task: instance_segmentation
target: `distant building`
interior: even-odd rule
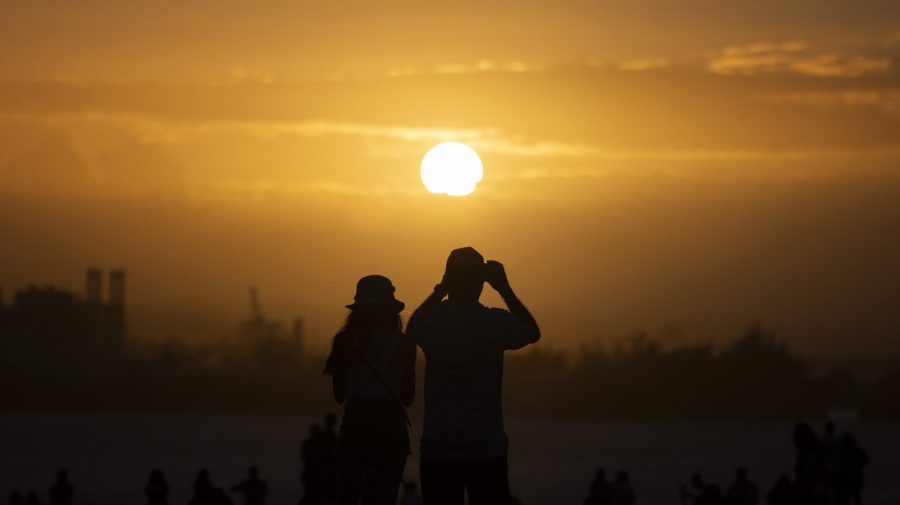
[[[249,291],[250,299],[250,313],[248,318],[238,324],[238,329],[235,350],[239,357],[249,360],[248,363],[261,368],[291,366],[299,362],[302,357],[303,323],[302,318],[296,318],[293,322],[290,333],[286,330],[286,325],[281,321],[270,319],[264,316],[256,287],[251,287]]]
[[[121,270],[111,271],[108,302],[103,300],[103,271],[91,268],[87,270],[85,296],[80,299],[76,294],[52,287],[29,287],[15,292],[11,304],[7,306],[0,298],[0,367],[47,376],[76,374],[103,375],[120,362],[124,354],[126,323],[124,310],[125,290],[125,272]]]

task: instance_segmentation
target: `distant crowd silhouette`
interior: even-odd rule
[[[821,438],[808,423],[796,423],[793,432],[793,443],[795,451],[793,478],[787,473],[782,473],[764,497],[767,505],[861,505],[864,482],[863,470],[868,462],[868,454],[859,447],[852,433],[836,434],[834,423],[827,420]],[[699,472],[692,475],[687,485],[681,486],[680,495],[682,505],[756,505],[760,500],[759,487],[749,479],[749,473],[747,467],[741,466],[736,469],[734,480],[724,493],[719,485],[706,481]],[[590,496],[584,505],[620,505],[621,502],[591,500]]]
[[[694,473],[679,490],[680,505],[783,505],[862,505],[862,493],[864,486],[864,469],[869,461],[867,453],[858,445],[855,435],[848,432],[837,434],[833,422],[827,421],[821,437],[806,423],[795,424],[793,432],[795,459],[792,476],[787,473],[780,474],[768,492],[761,494],[759,486],[751,479],[748,467],[740,466],[736,469],[733,481],[725,488],[708,480],[700,473]],[[311,427],[309,435],[301,444],[303,494],[297,505],[331,505],[342,503],[338,468],[339,446],[336,415],[327,414],[322,425],[316,424]],[[267,505],[269,489],[256,466],[250,466],[246,478],[230,487],[231,494],[239,498],[239,504],[223,489],[214,485],[208,470],[200,468],[194,480],[192,496],[186,505]],[[620,469],[610,481],[605,467],[597,469],[582,505],[635,505],[639,501],[628,472]],[[170,505],[169,496],[170,488],[162,471],[157,469],[151,472],[143,491],[146,505]],[[49,488],[47,505],[74,505],[74,489],[66,469],[59,469],[55,481]],[[379,502],[391,505],[422,505],[430,502],[423,500],[415,480],[402,481],[403,494],[390,502]],[[25,494],[14,488],[9,495],[8,505],[44,505],[39,494],[32,490]],[[522,505],[517,498],[511,495],[501,502],[506,505]]]

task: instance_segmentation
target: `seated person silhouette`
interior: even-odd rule
[[[255,466],[251,466],[248,472],[248,478],[232,487],[233,492],[243,495],[243,505],[264,505],[268,492],[268,487],[264,481],[259,478],[258,473],[258,468]]]
[[[758,489],[756,485],[749,480],[747,468],[743,466],[739,466],[736,471],[735,480],[729,487],[725,497],[725,501],[727,505],[756,505],[758,501]]]
[[[695,473],[690,480],[690,488],[682,485],[681,492],[681,500],[683,505],[722,505],[723,501],[721,490],[718,485],[711,483],[706,483],[701,474]]]

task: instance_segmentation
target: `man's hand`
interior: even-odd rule
[[[485,263],[485,281],[494,289],[499,293],[503,294],[512,291],[503,264],[497,261],[490,260]]]
[[[526,323],[534,329],[534,333],[531,342],[537,342],[540,338],[540,330],[533,316],[515,294],[510,286],[504,267],[501,263],[493,260],[488,260],[485,265],[485,281],[500,294],[507,306],[510,313],[521,321]]]
[[[432,293],[428,296],[416,310],[417,310],[430,305],[434,305],[439,303],[447,296],[447,292],[446,283],[442,280],[443,281],[435,286]]]

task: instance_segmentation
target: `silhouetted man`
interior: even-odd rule
[[[418,492],[417,487],[418,487],[415,481],[410,480],[403,483],[404,495],[401,501],[401,505],[423,505],[422,498]]]
[[[167,505],[168,503],[167,499],[169,492],[169,487],[165,478],[161,471],[157,469],[152,471],[144,489],[144,493],[147,499],[147,505]]]
[[[623,471],[618,471],[615,480],[612,484],[610,490],[611,494],[610,503],[613,505],[634,505],[636,498],[636,493],[631,485],[628,473]]]
[[[32,490],[28,492],[27,496],[26,505],[41,505],[41,503],[40,499],[37,494]]]
[[[337,490],[337,468],[336,451],[337,439],[334,427],[337,419],[330,414],[325,420],[326,427],[324,429],[317,424],[311,425],[309,437],[303,441],[301,448],[301,454],[303,461],[302,481],[305,495],[320,497],[323,503],[330,504],[334,502]]]
[[[775,484],[766,496],[766,501],[767,505],[794,505],[796,496],[794,486],[790,478],[786,473],[782,473],[778,478]]]
[[[337,450],[338,446],[337,419],[336,415],[329,413],[324,417],[324,427],[321,434],[321,451],[322,481],[321,485],[322,489],[323,497],[326,503],[333,503],[337,496],[337,475],[338,471]]]
[[[247,479],[232,487],[232,491],[237,493],[243,495],[243,505],[264,505],[268,492],[268,488],[265,482],[260,479],[258,475],[258,470],[256,466],[251,466],[249,470]]]
[[[214,486],[210,478],[208,470],[203,469],[198,473],[193,486],[194,494],[188,505],[233,505],[233,503],[224,491],[220,488]]]
[[[74,490],[68,479],[68,473],[66,469],[59,469],[57,473],[57,481],[51,486],[49,496],[50,496],[49,503],[51,505],[72,505]]]
[[[865,481],[863,471],[869,461],[867,453],[858,444],[854,435],[847,433],[841,437],[844,445],[841,469],[837,482],[835,497],[835,502],[839,505],[845,504],[856,505],[862,505],[861,495]]]
[[[826,487],[826,491],[833,497],[838,484],[839,475],[841,471],[844,445],[842,441],[835,431],[835,424],[830,420],[825,423],[823,436],[821,438],[821,448],[823,460],[824,472],[824,482]]]
[[[728,488],[725,498],[726,505],[756,505],[758,501],[758,489],[756,485],[749,480],[747,468],[741,465],[736,471],[735,480]]]
[[[584,505],[610,505],[611,501],[611,484],[607,479],[605,468],[598,468],[595,475],[595,478],[591,485],[588,498],[585,500]]]
[[[25,501],[23,496],[20,491],[14,489],[10,492],[9,501],[9,505],[24,505]]]
[[[467,493],[471,505],[507,503],[510,495],[508,482],[507,447],[501,404],[503,352],[523,347],[540,339],[538,324],[510,287],[503,265],[495,261],[484,262],[483,256],[471,247],[453,250],[448,258],[443,280],[409,320],[408,332],[423,350],[426,358],[425,381],[425,409],[421,451],[420,474],[424,503],[428,505],[448,504],[461,505]],[[478,302],[486,282],[499,293],[510,311],[485,307]]]

